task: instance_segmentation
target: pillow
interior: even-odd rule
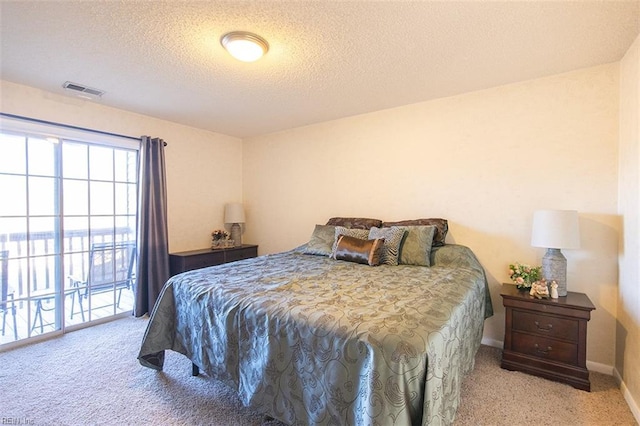
[[[373,239],[369,240],[352,237],[345,235],[340,235],[338,238],[335,258],[338,260],[343,260],[373,266],[379,265],[384,245],[384,240],[380,239]]]
[[[381,227],[382,221],[377,219],[361,218],[332,217],[334,218],[330,218],[326,225],[341,226],[348,228],[357,229],[369,229],[374,226]]]
[[[340,235],[345,235],[356,238],[367,240],[369,237],[369,230],[359,229],[353,229],[347,228],[340,226],[336,226],[335,228],[334,241],[332,247],[332,253],[330,257],[335,259],[335,255],[337,244],[338,239]]]
[[[304,253],[314,255],[331,256],[333,244],[335,240],[335,226],[321,225],[315,225],[315,227],[309,242],[304,249]]]
[[[372,227],[369,231],[368,239],[384,239],[384,248],[381,263],[394,266],[398,265],[399,261],[399,248],[405,233],[403,228],[396,227],[382,228]]]
[[[431,266],[430,255],[431,257],[433,239],[436,231],[436,226],[407,226],[401,228],[405,229],[406,233],[400,247],[400,251],[399,264],[423,266]]]
[[[436,227],[436,232],[434,236],[433,243],[432,245],[435,247],[445,245],[445,241],[448,230],[448,223],[447,219],[433,218],[426,219],[406,220],[394,222],[383,222],[382,227],[401,226],[432,225]]]

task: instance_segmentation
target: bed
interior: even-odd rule
[[[460,400],[460,382],[473,368],[475,355],[482,337],[484,319],[493,313],[484,270],[471,250],[464,246],[444,243],[444,235],[440,232],[441,243],[431,239],[426,255],[411,264],[408,235],[417,228],[399,226],[381,227],[405,229],[397,254],[376,247],[383,263],[375,267],[336,255],[344,247],[343,240],[356,241],[356,237],[346,236],[343,226],[330,223],[317,226],[309,243],[289,251],[183,273],[168,279],[151,316],[138,357],[142,365],[159,370],[163,368],[165,350],[173,350],[185,355],[210,377],[225,383],[236,391],[243,404],[290,425],[435,425],[452,423]],[[438,238],[438,228],[431,231],[432,238]],[[390,244],[391,236],[387,238],[374,239]],[[395,256],[396,264],[384,263]]]

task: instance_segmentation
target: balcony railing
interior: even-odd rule
[[[55,231],[42,232],[1,234],[0,239],[0,251],[8,251],[9,259],[8,282],[15,292],[14,297],[18,299],[26,297],[31,293],[54,292],[56,280],[60,278],[58,270],[60,264],[56,260],[60,250]],[[127,227],[114,228],[92,229],[90,233],[86,230],[65,230],[62,236],[64,251],[64,264],[65,276],[71,276],[86,277],[89,265],[88,254],[92,244],[116,241],[129,241],[135,239],[134,231]],[[31,284],[30,292],[27,291],[27,276]]]
[[[135,230],[127,227],[85,230],[66,230],[61,234],[54,231],[0,234],[0,253],[8,254],[8,258],[4,260],[3,273],[11,293],[4,305],[5,311],[0,313],[0,320],[4,320],[5,332],[0,338],[0,344],[55,330],[57,322],[54,311],[49,309],[44,314],[45,327],[36,327],[35,312],[38,302],[43,306],[58,306],[54,295],[60,294],[60,285],[65,285],[65,294],[69,294],[71,278],[86,279],[89,273],[91,248],[98,243],[123,242],[135,240]],[[132,309],[133,291],[123,292],[123,299],[114,299],[113,294],[98,294],[91,305],[84,304],[83,310],[91,309],[91,315],[86,317],[86,322]],[[68,325],[85,321],[85,314],[72,316],[70,303],[65,306],[65,320]],[[64,254],[60,256],[61,246]]]

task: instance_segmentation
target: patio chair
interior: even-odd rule
[[[14,299],[14,291],[8,284],[8,263],[9,251],[0,251],[0,313],[2,313],[2,336],[5,336],[6,317],[8,312],[11,312],[13,319],[14,340],[18,339],[17,331],[16,310]]]
[[[70,277],[70,289],[73,289],[72,300],[71,319],[75,311],[75,298],[77,295],[83,322],[85,322],[83,300],[92,295],[118,290],[116,308],[120,305],[122,291],[126,289],[134,291],[135,279],[134,268],[136,248],[136,244],[134,241],[119,242],[93,243],[90,253],[88,276],[83,280]]]

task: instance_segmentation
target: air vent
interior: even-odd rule
[[[101,90],[93,88],[88,87],[84,85],[67,81],[63,84],[63,88],[67,90],[73,91],[78,96],[90,99],[95,99],[99,98],[103,96],[105,92]]]

